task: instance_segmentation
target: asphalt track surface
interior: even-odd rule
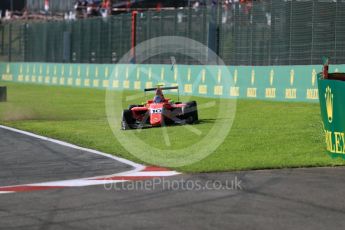
[[[1,158],[0,165],[0,184],[1,186],[39,182],[51,181],[103,175],[129,170],[132,167],[108,158],[87,152],[74,149],[35,138],[0,128],[0,154]]]
[[[76,188],[69,188],[6,194],[0,194],[0,229],[273,229],[345,229],[345,168],[314,168],[312,169],[267,170],[227,173],[181,175],[165,178],[166,181],[159,183],[158,179],[152,180],[155,185],[149,184],[131,190],[133,182],[128,182],[112,187],[100,185]],[[0,129],[0,186],[84,177],[131,170],[131,167],[107,158],[86,152],[70,149],[56,144]],[[192,189],[193,185],[210,186],[205,189]],[[237,181],[239,186],[231,186],[231,181]]]

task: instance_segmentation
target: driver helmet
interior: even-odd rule
[[[161,96],[157,95],[155,96],[153,101],[155,102],[153,103],[159,103],[163,102],[163,100]]]

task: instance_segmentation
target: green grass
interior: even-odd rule
[[[189,165],[177,167],[178,170],[188,172],[201,172],[272,168],[324,166],[344,165],[345,161],[341,159],[332,159],[326,154],[318,103],[295,103],[249,100],[238,100],[235,119],[231,131],[227,135],[221,145],[211,154],[202,160]],[[92,89],[82,89],[63,87],[53,87],[7,83],[8,89],[8,102],[0,104],[0,123],[6,125],[66,141],[82,146],[92,148],[126,158],[137,162],[144,163],[142,159],[132,155],[121,145],[109,127],[105,110],[105,91]],[[138,139],[162,150],[162,159],[164,159],[164,150],[171,149],[182,149],[204,138],[212,127],[221,130],[225,122],[230,122],[231,115],[223,113],[216,119],[219,106],[223,106],[233,101],[228,100],[216,101],[216,105],[210,108],[200,110],[199,115],[201,122],[193,127],[201,131],[199,136],[182,126],[169,127],[163,131],[168,134],[171,147],[165,144],[162,128],[145,129],[140,131],[115,131],[125,135],[127,142],[136,147]],[[200,106],[215,99],[195,98]],[[183,151],[177,154],[178,158],[187,158],[193,151],[188,152]],[[146,149],[141,149],[144,154],[155,156]],[[119,96],[121,92],[116,92],[114,96]],[[134,94],[127,91],[125,95]],[[130,101],[123,104],[130,104]]]

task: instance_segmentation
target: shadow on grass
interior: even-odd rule
[[[201,119],[195,124],[210,124],[215,123],[216,119]]]
[[[133,125],[129,130],[146,129],[158,128],[169,127],[175,127],[187,125],[191,125],[196,126],[202,124],[211,124],[215,123],[216,119],[201,119],[196,122],[192,124],[169,124],[165,126],[152,126],[148,124],[146,124],[142,126]]]

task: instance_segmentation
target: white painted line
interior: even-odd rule
[[[152,177],[167,176],[171,176],[179,174],[180,173],[178,173],[174,171],[147,171],[143,172],[135,172],[126,174],[126,176],[136,176],[143,177],[147,176]],[[120,174],[121,176],[121,173]]]
[[[82,187],[86,186],[99,185],[106,184],[124,182],[128,180],[108,180],[110,181],[104,180],[95,180],[79,179],[75,179],[73,180],[55,181],[51,182],[47,182],[31,184],[28,184],[28,186],[48,186],[55,187],[53,186],[70,187]]]
[[[0,194],[6,194],[13,193],[15,192],[9,191],[0,191]]]

